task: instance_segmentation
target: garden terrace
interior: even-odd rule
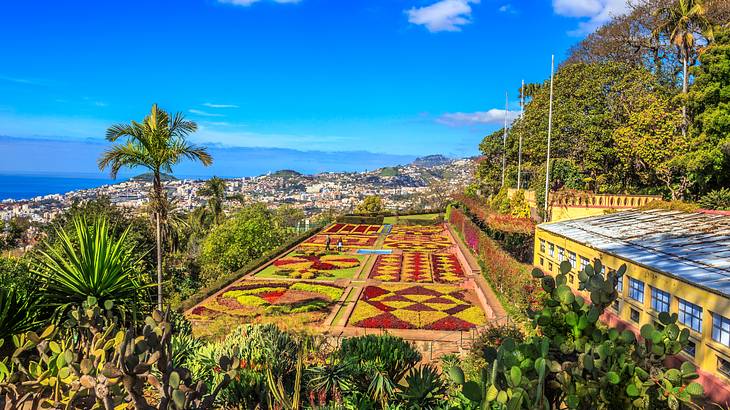
[[[235,282],[186,312],[200,334],[210,334],[205,327],[226,328],[236,324],[270,322],[294,328],[304,327],[317,332],[346,336],[385,331],[413,340],[463,340],[463,332],[470,332],[494,320],[494,311],[479,284],[478,272],[469,266],[458,242],[443,223],[428,225],[383,225],[336,223],[326,227],[257,269],[247,273]],[[330,235],[330,250],[325,250],[325,239]],[[336,244],[341,239],[344,248],[338,252]],[[379,252],[361,254],[360,249]]]

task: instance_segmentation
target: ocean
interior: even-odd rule
[[[18,175],[0,174],[0,201],[7,199],[29,199],[37,196],[53,194],[62,194],[70,191],[93,188],[121,181],[96,177],[64,176],[32,175]]]

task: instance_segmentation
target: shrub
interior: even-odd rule
[[[701,198],[699,202],[703,209],[718,210],[730,210],[730,189],[726,188],[720,188],[722,189],[712,191],[708,193]]]

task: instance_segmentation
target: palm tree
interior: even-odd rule
[[[668,35],[669,39],[678,49],[683,65],[683,96],[687,96],[689,77],[688,70],[689,60],[695,46],[695,35],[702,35],[710,42],[713,38],[712,27],[706,16],[705,0],[677,0],[669,6],[659,9],[659,21],[653,35],[658,36],[664,33]],[[685,134],[687,122],[686,102],[684,102],[682,108],[684,123],[682,130]]]
[[[204,147],[199,147],[189,143],[185,138],[198,129],[196,123],[185,119],[182,113],[176,113],[173,117],[154,103],[150,111],[141,123],[133,121],[129,124],[115,124],[107,129],[106,139],[112,143],[121,138],[126,138],[125,142],[114,146],[103,153],[98,163],[100,170],[110,167],[111,178],[115,178],[122,167],[130,168],[143,167],[151,171],[153,175],[153,186],[150,201],[158,204],[153,211],[156,225],[158,301],[158,308],[162,310],[162,258],[161,221],[165,216],[163,204],[166,199],[162,179],[162,173],[172,173],[172,167],[185,159],[196,160],[208,167],[212,162],[212,158]]]
[[[206,181],[203,187],[197,192],[203,197],[207,198],[207,203],[208,209],[213,218],[214,225],[219,225],[222,220],[223,214],[223,204],[226,197],[226,182],[222,179],[216,176],[214,176]]]

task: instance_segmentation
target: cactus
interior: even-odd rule
[[[487,367],[482,369],[480,382],[466,381],[462,370],[457,367],[447,370],[453,382],[461,387],[462,395],[483,408],[513,409],[528,408],[608,409],[615,408],[664,408],[678,409],[681,403],[688,403],[703,394],[702,386],[694,381],[698,376],[693,365],[687,362],[683,363],[680,369],[666,369],[662,363],[667,356],[679,353],[688,341],[689,331],[676,326],[677,314],[660,314],[661,330],[650,324],[642,326],[640,341],[632,332],[609,329],[598,320],[604,311],[617,298],[616,285],[619,277],[625,273],[626,267],[605,273],[601,261],[597,260],[579,273],[579,290],[589,292],[589,302],[574,293],[567,285],[567,274],[572,268],[568,261],[561,262],[560,273],[553,278],[536,269],[532,272],[549,296],[543,309],[533,314],[532,321],[538,335],[520,344],[506,338],[499,349],[486,352]]]
[[[139,335],[132,329],[118,330],[110,301],[102,309],[91,296],[81,307],[70,312],[64,326],[67,331],[52,325],[45,329],[40,336],[31,331],[13,338],[16,349],[11,358],[12,376],[3,376],[3,369],[8,367],[7,362],[0,362],[0,392],[4,396],[0,403],[11,408],[19,408],[27,404],[56,408],[63,407],[100,407],[112,409],[129,401],[137,409],[194,409],[211,408],[216,395],[235,377],[239,362],[225,357],[221,358],[219,365],[225,377],[209,394],[205,383],[193,380],[189,371],[172,363],[171,344],[172,326],[168,320],[169,312],[154,311],[146,320]],[[153,386],[159,399],[156,406],[151,405],[143,393],[149,386]]]

